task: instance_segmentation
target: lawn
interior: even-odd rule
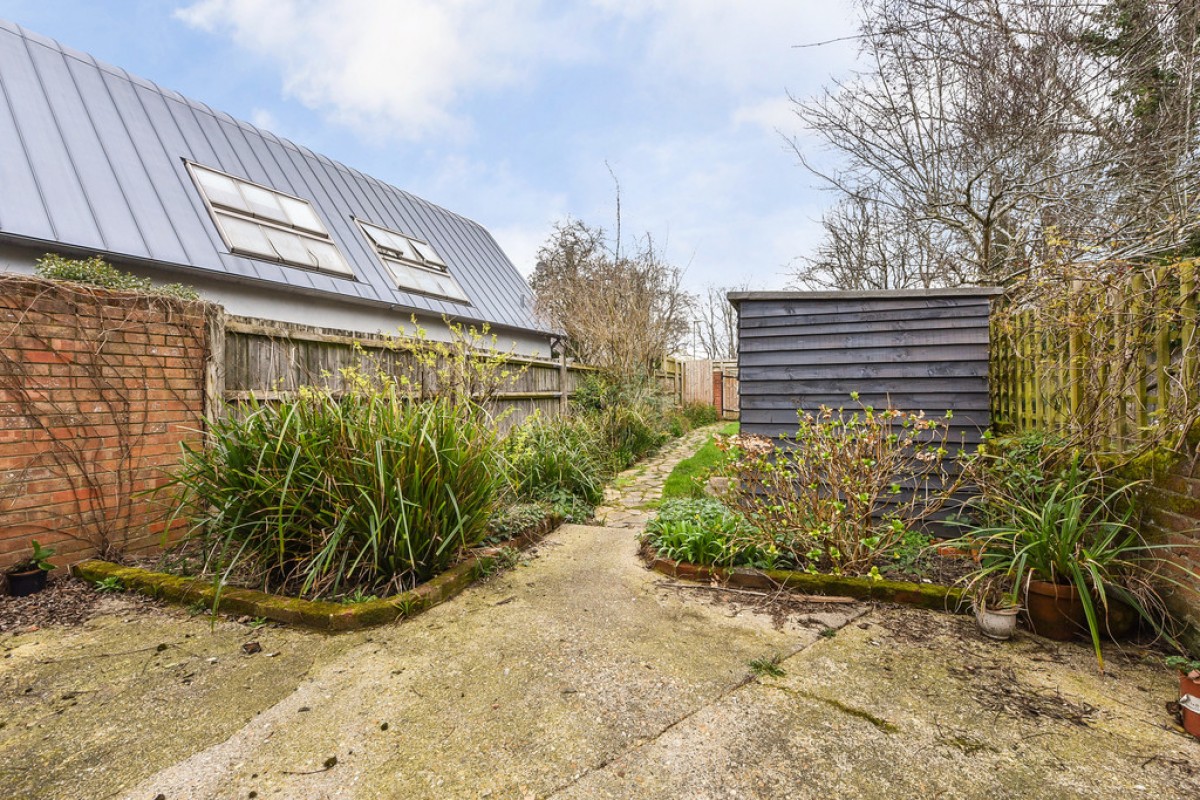
[[[662,496],[664,500],[676,498],[698,497],[703,494],[703,482],[713,468],[719,465],[724,454],[717,448],[714,439],[710,436],[703,446],[693,455],[677,464],[668,477],[663,487]],[[726,436],[738,433],[739,422],[731,422],[724,426],[717,434]]]

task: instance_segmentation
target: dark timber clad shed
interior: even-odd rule
[[[982,431],[990,424],[988,374],[989,318],[992,299],[1002,291],[994,288],[964,287],[955,289],[821,292],[733,292],[727,296],[738,312],[741,432],[775,437],[795,433],[798,409],[814,411],[821,406],[857,408],[849,394],[858,392],[861,403],[939,416],[949,409],[954,412],[951,442],[979,443]]]

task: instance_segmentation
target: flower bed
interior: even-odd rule
[[[493,573],[505,547],[528,547],[561,525],[561,518],[553,517],[544,520],[498,546],[479,549],[465,560],[411,590],[390,597],[349,604],[284,596],[245,588],[229,587],[218,588],[209,580],[180,576],[91,559],[71,567],[74,576],[93,582],[115,579],[127,590],[185,605],[203,604],[220,612],[263,618],[331,632],[359,629],[384,624],[408,617],[453,598],[479,578]]]
[[[670,577],[707,583],[715,582],[734,588],[773,591],[784,589],[819,595],[850,597],[867,601],[900,603],[928,609],[965,613],[969,612],[969,602],[961,588],[938,584],[771,569],[757,569],[745,567],[721,567],[696,565],[660,557],[650,546],[644,546],[642,555],[651,569]]]

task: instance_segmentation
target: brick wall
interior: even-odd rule
[[[1183,546],[1173,554],[1173,560],[1195,573],[1200,573],[1200,450],[1179,462],[1155,481],[1151,495],[1148,533],[1152,540]],[[1171,587],[1166,599],[1175,615],[1190,624],[1191,629],[1187,642],[1191,650],[1200,658],[1200,582],[1181,576],[1180,581],[1184,586]]]
[[[182,442],[197,442],[203,429],[207,315],[210,308],[203,303],[100,290],[10,275],[0,275],[0,570],[23,558],[32,537],[57,548],[56,564],[68,564],[100,551],[133,552],[158,546],[167,523],[164,498],[154,499],[140,493],[164,484],[168,469],[178,461]]]
[[[724,406],[723,389],[723,372],[715,368],[712,374],[713,388],[713,404],[718,413],[719,418],[722,414]]]

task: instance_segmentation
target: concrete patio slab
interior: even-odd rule
[[[632,535],[606,528],[567,526],[549,538],[533,560],[403,625],[374,630],[371,640],[341,653],[298,685],[295,691],[226,740],[142,781],[127,797],[243,798],[253,791],[261,798],[547,797],[641,743],[652,741],[669,727],[745,682],[749,660],[776,652],[791,652],[818,639],[818,626],[776,626],[768,613],[731,614],[726,606],[701,603],[659,585],[663,578],[640,564]]]
[[[1162,707],[1174,689],[1157,659],[1114,655],[1107,677],[1098,676],[1090,651],[1080,645],[1060,645],[1026,634],[1007,644],[982,639],[969,619],[913,609],[883,609],[783,661],[784,677],[761,679],[710,704],[644,747],[634,748],[554,796],[555,800],[591,798],[844,798],[848,800],[901,797],[1004,799],[1037,798],[1194,798],[1200,795],[1200,743],[1174,728]]]
[[[1109,652],[1109,675],[1100,676],[1087,646],[1053,643],[1022,633],[1010,644],[984,640],[968,618],[921,610],[816,603],[801,607],[758,595],[680,583],[647,569],[637,555],[636,529],[569,526],[551,535],[520,565],[407,622],[350,634],[329,635],[191,616],[181,609],[147,609],[116,597],[83,627],[33,630],[0,638],[0,797],[165,800],[217,798],[346,799],[433,798],[1025,798],[1200,797],[1200,745],[1173,726],[1162,704],[1173,697],[1176,681],[1152,652]],[[692,440],[612,492],[614,512],[633,495],[651,496],[673,462],[700,444]],[[750,660],[780,655],[781,677],[754,676]],[[241,646],[251,640],[263,649],[248,655]]]

